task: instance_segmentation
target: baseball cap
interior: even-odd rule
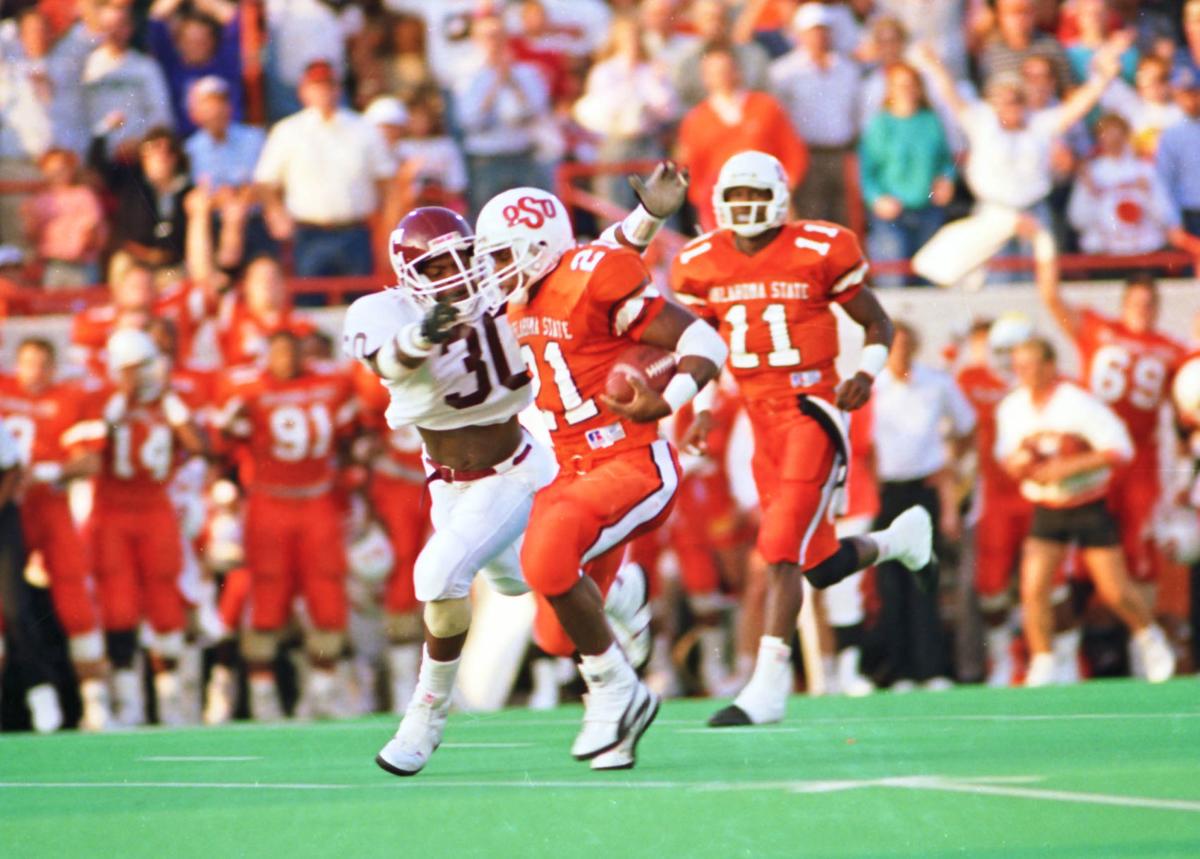
[[[189,99],[199,99],[206,96],[213,95],[228,97],[229,91],[229,83],[222,78],[215,75],[207,75],[198,79],[193,83],[189,92]]]
[[[401,126],[408,123],[408,112],[404,106],[398,99],[388,96],[381,96],[374,99],[364,112],[364,117],[376,125],[392,125]]]
[[[302,83],[327,83],[336,85],[338,80],[331,62],[324,59],[317,59],[308,63],[305,68],[302,79]]]
[[[1170,79],[1170,83],[1173,88],[1177,90],[1195,90],[1200,89],[1200,76],[1190,67],[1181,65],[1176,67],[1173,72]]]
[[[792,19],[792,25],[794,29],[802,31],[817,27],[832,27],[834,17],[824,4],[814,2],[810,2],[802,5],[798,8]]]

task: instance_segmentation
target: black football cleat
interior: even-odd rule
[[[749,715],[741,708],[735,704],[730,704],[713,714],[707,721],[708,727],[724,727],[747,726],[754,724]]]

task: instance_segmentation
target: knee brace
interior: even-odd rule
[[[244,658],[248,663],[257,664],[269,663],[274,660],[278,646],[278,633],[274,631],[256,630],[251,629],[243,632],[241,638],[241,651]]]
[[[340,630],[329,630],[311,629],[306,632],[304,641],[306,653],[312,661],[335,661],[341,657],[345,642],[345,633]]]
[[[123,669],[132,668],[138,645],[137,632],[133,630],[108,631],[105,635],[107,651],[114,668]]]
[[[437,638],[450,638],[463,634],[468,630],[470,622],[470,605],[467,597],[457,599],[441,600],[426,603],[424,611],[424,619],[426,627],[431,635]]]
[[[413,611],[400,614],[394,613],[386,613],[384,623],[386,635],[389,641],[395,643],[404,643],[420,641],[423,633],[421,616],[417,612]]]

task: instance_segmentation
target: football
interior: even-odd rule
[[[659,347],[639,343],[622,353],[614,363],[609,372],[606,383],[606,393],[613,399],[624,402],[633,399],[634,391],[629,378],[637,378],[651,389],[661,393],[676,372],[675,358],[672,353]]]

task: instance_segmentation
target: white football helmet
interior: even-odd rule
[[[789,199],[788,177],[781,162],[773,156],[757,150],[747,150],[730,157],[722,166],[713,190],[712,203],[718,227],[746,237],[758,235],[770,229],[782,226],[787,218]],[[764,201],[746,201],[732,202],[725,199],[726,192],[739,186],[771,191],[771,199]]]
[[[549,192],[530,187],[519,187],[501,193],[490,200],[481,211],[477,219],[475,231],[475,255],[486,282],[501,293],[506,300],[520,304],[526,301],[529,288],[555,268],[563,255],[576,244],[569,215],[563,202]],[[497,264],[494,255],[503,251],[511,252],[511,259]]]
[[[988,346],[991,353],[991,362],[995,369],[1007,370],[1011,365],[1011,353],[1015,347],[1031,339],[1035,334],[1032,322],[1024,313],[1014,311],[1001,314],[992,324],[988,332]]]
[[[1200,355],[1185,362],[1175,375],[1172,387],[1172,397],[1177,412],[1181,418],[1193,425],[1200,426]]]
[[[166,382],[166,363],[150,335],[143,330],[130,328],[116,330],[108,339],[106,347],[109,376],[114,382],[119,380],[123,370],[133,367],[137,367],[136,398],[142,402],[151,401],[161,394]]]

